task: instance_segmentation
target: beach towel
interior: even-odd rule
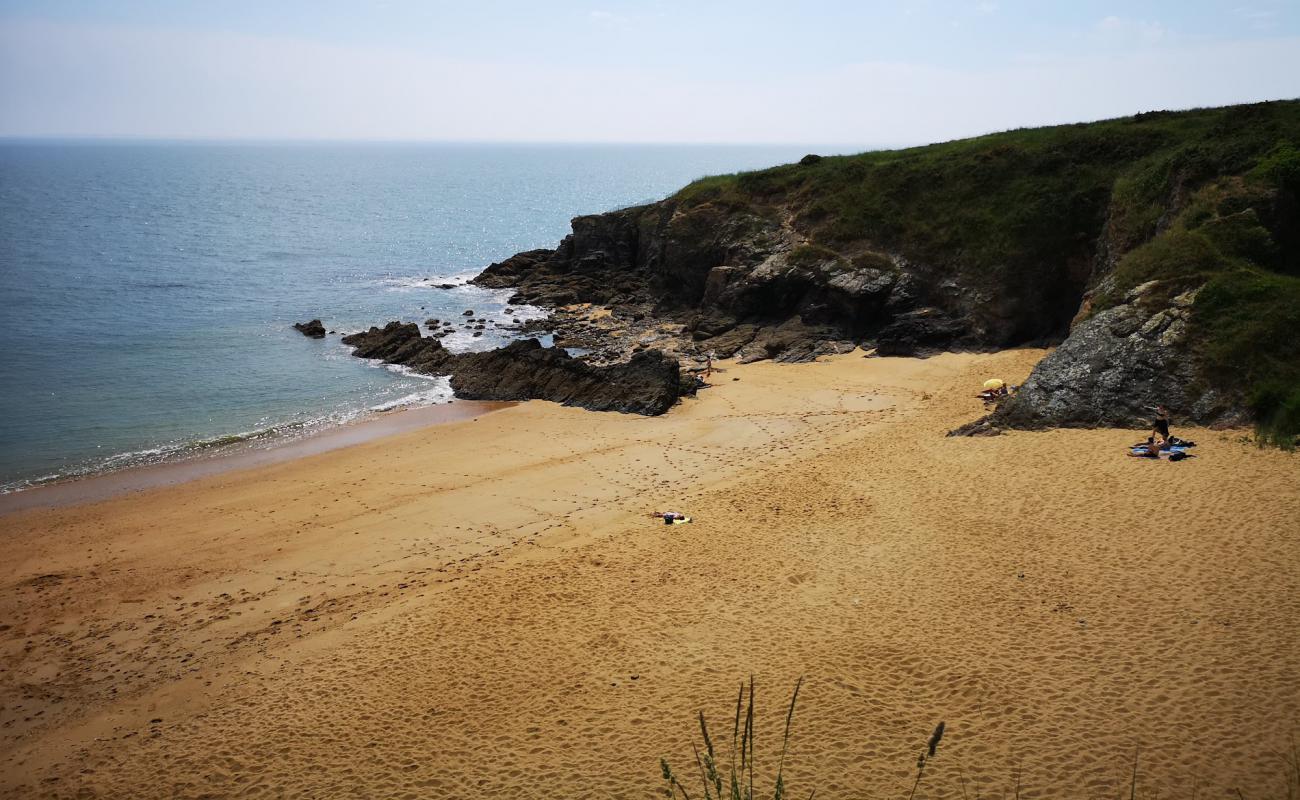
[[[1182,452],[1194,445],[1181,444],[1166,446],[1161,448],[1161,453],[1178,452]],[[1145,451],[1147,448],[1147,443],[1138,443],[1130,446],[1130,449],[1135,452],[1139,450]]]
[[[1134,447],[1130,449],[1130,453],[1135,456],[1146,458],[1155,459],[1166,458],[1172,461],[1177,461],[1189,458],[1194,457],[1194,454],[1188,453],[1184,447],[1176,447],[1159,451],[1158,455],[1151,454],[1145,446],[1141,447]]]

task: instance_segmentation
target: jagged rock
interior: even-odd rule
[[[614,310],[649,308],[656,317],[685,324],[698,346],[735,352],[748,345],[745,357],[803,360],[883,337],[885,352],[915,354],[956,346],[996,346],[1012,335],[1013,326],[997,322],[1015,315],[1010,307],[981,311],[989,320],[977,325],[971,308],[989,306],[986,295],[975,295],[948,281],[942,270],[877,251],[842,253],[811,243],[791,225],[745,209],[724,208],[713,204],[686,205],[672,198],[661,202],[572,220],[572,231],[555,250],[530,250],[490,266],[472,281],[479,286],[516,289],[510,302],[559,307],[584,303],[613,306]],[[802,338],[836,344],[793,344],[784,333],[753,343],[747,328],[728,340],[719,338],[739,324],[771,330],[798,316],[810,327]]]
[[[1153,404],[1164,404],[1177,421],[1207,424],[1223,419],[1232,405],[1216,393],[1202,390],[1194,362],[1182,346],[1186,332],[1187,295],[1167,307],[1151,306],[1146,297],[1152,285],[1146,284],[1128,293],[1128,302],[1102,311],[1076,325],[1069,338],[1038,364],[1019,392],[1006,400],[990,419],[1000,426],[1022,428],[1116,426],[1143,426],[1149,421]]]
[[[962,426],[947,433],[947,437],[960,436],[994,436],[1003,434],[1002,429],[994,425],[990,417],[986,416],[975,421]]]
[[[307,322],[294,323],[293,327],[307,337],[319,339],[325,337],[326,331],[320,319],[314,319]]]
[[[423,338],[416,324],[393,321],[381,328],[372,327],[367,331],[344,336],[342,342],[354,348],[353,355],[360,357],[380,360],[386,363],[403,365],[427,374],[446,374],[456,357],[434,338]]]
[[[948,348],[958,342],[969,329],[968,323],[951,318],[938,308],[929,307],[914,310],[899,315],[881,331],[877,339],[876,354],[883,356],[908,356],[929,355]]]
[[[692,333],[694,339],[698,341],[713,338],[733,329],[736,325],[736,320],[728,315],[714,312],[694,318],[688,326]]]
[[[750,324],[744,324],[735,327],[725,333],[700,341],[699,346],[700,350],[706,353],[713,352],[719,358],[725,359],[732,357],[756,337],[758,330],[757,326]]]
[[[649,350],[636,354],[628,362],[604,367],[594,367],[558,348],[543,348],[536,338],[513,342],[503,348],[483,353],[462,354],[451,379],[457,396],[469,399],[511,400],[540,399],[596,410],[655,415],[664,413],[683,395],[692,391],[689,383],[681,379],[679,362],[656,350]]]
[[[648,350],[623,363],[598,368],[573,357],[560,348],[543,348],[536,338],[520,341],[487,352],[453,354],[434,338],[422,337],[417,324],[396,322],[343,337],[344,343],[354,347],[354,355],[402,365],[426,374],[450,375],[452,387],[457,396],[468,399],[513,400],[542,399],[590,409],[654,415],[664,413],[681,395],[693,392],[693,385],[681,378],[679,362],[656,350]]]
[[[537,249],[519,253],[501,262],[491,264],[473,280],[474,284],[490,288],[504,288],[518,286],[525,276],[532,274],[536,267],[555,255],[555,250],[545,249]]]

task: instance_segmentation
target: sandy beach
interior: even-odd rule
[[[0,516],[0,696],[0,792],[4,797],[644,797],[659,793],[661,755],[689,777],[700,709],[718,732],[729,729],[738,684],[752,674],[758,691],[757,752],[762,792],[770,793],[789,691],[804,676],[785,771],[790,797],[907,798],[920,750],[940,719],[947,731],[916,792],[916,798],[1003,797],[1127,797],[1138,747],[1137,797],[1286,797],[1286,757],[1300,728],[1300,460],[1252,445],[1238,431],[1174,430],[1199,444],[1196,458],[1177,464],[1126,458],[1123,447],[1146,434],[1102,428],[945,439],[944,432],[981,415],[975,391],[991,375],[1019,383],[1045,352],[1027,349],[988,355],[947,354],[927,359],[864,359],[859,352],[804,365],[726,364],[711,388],[657,419],[531,403],[312,455],[79,505]],[[691,525],[664,526],[647,515],[669,509],[691,514]]]

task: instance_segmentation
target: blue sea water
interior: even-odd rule
[[[373,410],[448,401],[447,381],[412,375],[353,358],[335,335],[317,342],[291,329],[291,323],[320,316],[330,330],[345,332],[394,319],[458,318],[465,308],[502,321],[507,294],[460,285],[489,263],[529,248],[554,246],[567,231],[570,217],[657,199],[699,176],[792,161],[804,153],[800,147],[387,144],[264,144],[0,142],[0,489],[10,490],[49,480],[179,456],[239,439],[269,439],[338,424]],[[446,341],[453,349],[501,344],[491,328],[479,340],[460,333]]]

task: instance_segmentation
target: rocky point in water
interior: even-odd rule
[[[292,326],[306,337],[319,339],[325,337],[326,331],[320,319],[314,319],[307,322],[296,323]]]
[[[682,376],[679,361],[653,349],[635,354],[628,361],[599,367],[573,357],[560,347],[544,348],[537,339],[518,340],[495,350],[458,354],[448,351],[437,339],[422,336],[417,324],[395,322],[343,337],[343,342],[353,347],[356,356],[402,365],[420,373],[450,376],[452,388],[458,398],[482,400],[517,400],[540,399],[593,410],[655,415],[664,413],[683,395],[694,393],[694,382]]]

